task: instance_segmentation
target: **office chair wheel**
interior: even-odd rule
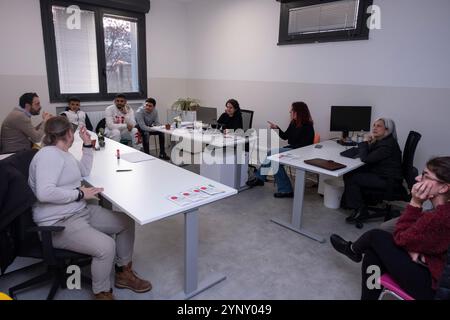
[[[357,227],[355,228],[362,229],[364,225],[363,224],[362,222],[358,221],[357,221],[355,225]]]

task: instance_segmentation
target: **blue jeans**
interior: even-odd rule
[[[280,164],[277,172],[275,175],[275,181],[277,185],[277,191],[280,193],[287,193],[294,192],[289,178],[285,171],[284,166]],[[261,168],[269,168],[272,162],[266,159],[263,163],[260,168],[255,174],[256,177],[262,181],[266,181],[266,175],[261,174]],[[288,148],[284,147],[285,148],[274,149],[268,152],[268,156],[275,154],[286,152],[292,150],[292,148]]]

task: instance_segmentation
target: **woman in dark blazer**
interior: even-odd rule
[[[225,112],[219,117],[218,121],[218,126],[222,129],[232,130],[243,129],[243,123],[242,116],[240,108],[238,101],[234,99],[231,99],[226,102],[225,108],[226,106]]]
[[[360,159],[366,165],[359,169],[344,175],[345,188],[344,197],[344,203],[345,207],[354,210],[353,214],[345,219],[348,222],[354,222],[358,216],[362,217],[368,214],[364,207],[364,203],[362,191],[365,188],[385,189],[388,185],[388,180],[394,180],[395,183],[401,184],[403,179],[402,170],[402,153],[398,144],[394,120],[386,118],[380,118],[374,122],[371,135],[367,135],[364,142],[358,144]]]

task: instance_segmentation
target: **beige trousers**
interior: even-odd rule
[[[88,205],[87,207],[76,214],[66,219],[57,222],[54,226],[65,226],[64,231],[53,234],[53,244],[55,248],[65,249],[92,256],[91,270],[92,278],[92,287],[94,294],[110,290],[111,286],[111,271],[116,257],[117,266],[123,266],[127,264],[132,260],[135,232],[135,225],[133,220],[123,213],[119,213],[108,210],[96,205]],[[110,236],[115,235],[115,240]]]

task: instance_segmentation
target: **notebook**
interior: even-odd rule
[[[322,168],[327,170],[334,171],[342,169],[347,167],[346,165],[339,163],[336,162],[332,160],[328,160],[319,158],[315,158],[315,159],[304,160],[305,163],[314,166]]]

